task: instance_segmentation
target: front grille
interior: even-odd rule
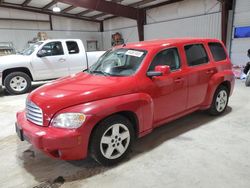
[[[35,104],[32,102],[27,100],[26,103],[26,116],[27,120],[28,120],[35,124],[42,126],[43,124],[43,113],[41,109]]]

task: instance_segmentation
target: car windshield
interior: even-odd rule
[[[31,44],[28,48],[24,49],[21,53],[20,51],[20,54],[25,55],[31,55],[42,43],[43,42],[38,42],[33,44]]]
[[[137,71],[141,64],[147,52],[145,50],[141,50],[129,49],[122,48],[114,50],[110,50],[103,54],[96,63],[92,65],[88,71],[89,73],[94,74],[99,74],[113,76],[129,76],[133,74]]]

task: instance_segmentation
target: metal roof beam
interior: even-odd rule
[[[41,8],[43,9],[47,9],[56,4],[57,2],[53,0],[53,1],[49,3],[43,7]]]
[[[25,0],[22,4],[22,6],[26,6],[33,0]]]
[[[64,9],[60,12],[67,12],[77,7],[73,6],[70,6],[70,7]]]
[[[76,7],[80,7],[87,8],[87,9],[99,11],[104,13],[111,14],[118,16],[124,17],[137,20],[138,14],[138,10],[135,8],[126,6],[112,2],[103,0],[77,0],[79,1],[71,0],[58,0],[56,1],[72,5]]]

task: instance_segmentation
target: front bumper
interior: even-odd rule
[[[89,135],[84,135],[82,130],[74,129],[75,130],[69,129],[64,129],[52,127],[45,127],[36,125],[26,120],[25,113],[23,112],[18,112],[17,117],[16,128],[17,134],[22,141],[25,140],[29,142],[34,146],[48,155],[52,157],[57,158],[64,160],[77,160],[81,159],[86,158],[88,149],[88,141]]]

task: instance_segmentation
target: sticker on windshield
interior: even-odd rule
[[[124,54],[137,57],[141,57],[142,56],[144,52],[133,50],[129,50]]]

